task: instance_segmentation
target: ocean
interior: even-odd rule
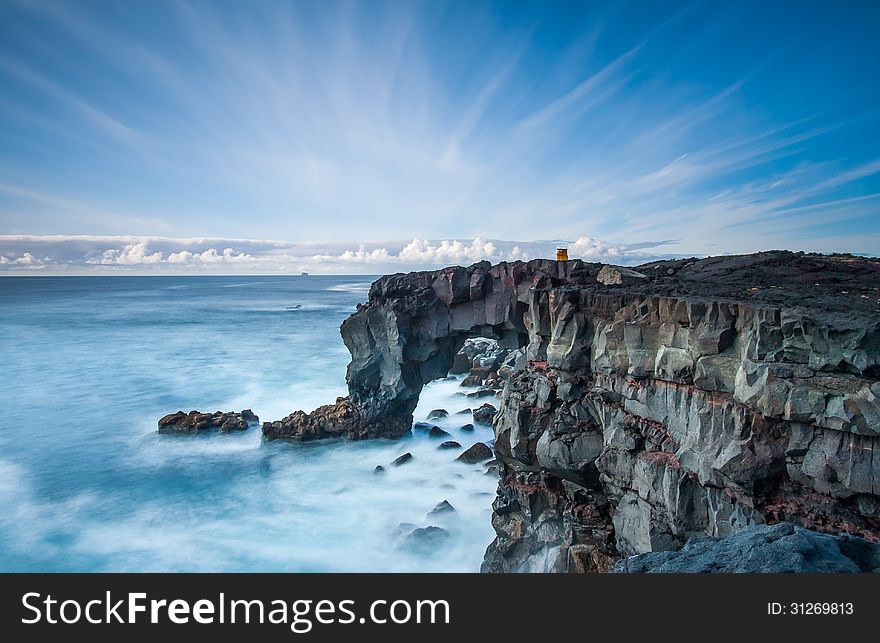
[[[297,409],[311,410],[346,393],[344,375],[349,356],[339,334],[339,324],[366,298],[371,276],[161,277],[0,277],[0,341],[3,423],[0,446],[0,571],[203,571],[331,572],[342,571],[478,571],[484,550],[494,536],[489,520],[497,479],[481,466],[454,462],[459,450],[443,451],[421,432],[401,440],[325,441],[306,443],[263,442],[258,426],[239,434],[159,435],[156,420],[169,412],[253,409],[264,420],[279,419]],[[437,381],[426,386],[416,413],[416,422],[438,407],[449,409],[451,416],[437,422],[465,447],[492,439],[491,428],[477,426],[474,433],[461,432],[454,412],[468,406],[455,381]],[[395,532],[399,523],[444,526],[451,535],[445,546],[414,553],[398,547]],[[439,521],[425,515],[443,499],[455,506],[456,514]],[[414,460],[398,468],[387,465],[407,450]],[[386,475],[373,475],[376,465],[386,466]]]

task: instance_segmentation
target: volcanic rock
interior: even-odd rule
[[[412,453],[407,452],[395,458],[392,462],[392,466],[399,466],[406,463],[411,461],[413,458]]]
[[[158,432],[165,434],[193,434],[217,428],[221,433],[229,433],[243,431],[247,429],[250,423],[258,422],[258,418],[251,410],[247,409],[239,413],[235,412],[225,412],[217,411],[213,413],[204,413],[194,410],[187,413],[180,411],[162,417],[158,422]]]
[[[880,571],[880,545],[861,538],[845,535],[833,536],[804,529],[788,523],[773,525],[752,525],[724,538],[698,538],[690,540],[681,550],[645,553],[622,560],[614,568],[615,572],[648,573],[813,573],[842,572],[851,573]]]
[[[476,423],[491,425],[497,411],[495,407],[488,403],[485,403],[473,411],[473,418]]]
[[[481,442],[478,442],[463,452],[457,459],[459,461],[470,464],[477,463],[493,457],[493,452],[487,445]]]

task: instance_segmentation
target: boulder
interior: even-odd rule
[[[467,449],[456,459],[458,461],[470,464],[478,463],[493,457],[493,453],[492,449],[482,442],[478,442]]]
[[[476,423],[491,425],[497,411],[495,407],[487,403],[485,403],[473,411],[473,418]]]
[[[433,426],[428,433],[429,437],[435,438],[451,437],[451,434],[437,426]]]
[[[406,463],[411,461],[413,458],[412,453],[407,452],[395,458],[392,462],[392,466],[399,466]]]
[[[429,519],[444,515],[455,514],[457,513],[453,506],[446,500],[443,500],[434,507],[431,511],[426,514]]]
[[[225,412],[217,411],[213,413],[204,413],[194,410],[187,413],[180,411],[162,417],[158,422],[158,432],[165,434],[193,434],[215,429],[222,433],[230,433],[243,431],[247,429],[251,423],[258,422],[258,418],[251,410],[247,409],[239,413],[235,412]]]
[[[429,526],[421,528],[416,528],[403,536],[398,547],[403,550],[415,554],[429,554],[446,545],[450,538],[449,532],[441,527],[433,526]]]
[[[438,449],[446,450],[447,449],[454,449],[461,448],[461,444],[453,440],[445,441],[438,446]]]
[[[596,278],[599,283],[607,286],[640,284],[646,282],[648,278],[647,276],[631,269],[620,266],[606,265],[601,268]]]
[[[864,539],[847,535],[832,536],[801,528],[787,522],[773,525],[753,525],[725,538],[692,538],[681,550],[645,553],[622,560],[614,568],[614,572],[645,573],[841,573],[880,572],[880,544],[870,542]]]
[[[432,420],[444,418],[450,414],[444,409],[435,409],[430,411],[427,417],[428,420]]]

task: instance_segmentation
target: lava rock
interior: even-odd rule
[[[649,280],[647,276],[636,271],[621,266],[605,265],[599,272],[596,278],[598,282],[606,286],[617,285],[629,285],[643,283]]]
[[[413,458],[412,453],[406,452],[398,457],[391,462],[392,466],[399,466],[406,463],[411,461]]]
[[[493,457],[493,452],[487,445],[481,442],[478,442],[463,452],[456,460],[459,461],[470,464],[478,463]]]
[[[180,411],[162,417],[158,422],[158,432],[165,434],[193,434],[212,429],[218,429],[223,433],[229,433],[243,431],[247,429],[250,423],[259,421],[257,417],[251,410],[247,409],[240,413],[217,411],[213,413],[204,413],[194,410],[187,413]]]
[[[487,403],[485,403],[473,411],[473,418],[475,422],[482,424],[491,425],[497,411],[495,407]]]
[[[428,518],[437,517],[443,515],[455,514],[457,513],[453,506],[446,500],[444,500],[437,504],[427,515]]]
[[[805,573],[880,572],[880,544],[849,535],[832,536],[801,528],[786,522],[773,525],[755,525],[747,527],[725,538],[693,538],[679,551],[652,552],[631,557],[617,563],[613,572],[644,573]]]
[[[417,528],[404,535],[399,545],[400,549],[411,553],[424,554],[428,554],[445,545],[450,540],[450,535],[447,530],[436,526],[428,526],[421,528]]]

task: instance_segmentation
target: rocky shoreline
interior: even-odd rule
[[[341,335],[352,356],[346,377],[350,395],[309,413],[301,411],[262,426],[265,439],[400,438],[413,428],[413,412],[423,385],[454,372],[465,375],[475,402],[493,401],[473,413],[474,421],[492,420],[500,479],[491,521],[497,536],[487,549],[482,569],[487,572],[567,572],[652,571],[646,563],[637,569],[628,557],[680,551],[679,572],[700,564],[688,556],[699,542],[758,549],[766,546],[767,538],[738,539],[779,523],[795,524],[799,530],[773,541],[775,553],[810,538],[819,553],[833,550],[818,534],[850,534],[868,543],[880,540],[880,462],[872,458],[880,433],[880,262],[870,259],[773,251],[752,255],[658,262],[632,268],[573,261],[534,260],[384,276],[372,284],[367,302],[342,324]]]

